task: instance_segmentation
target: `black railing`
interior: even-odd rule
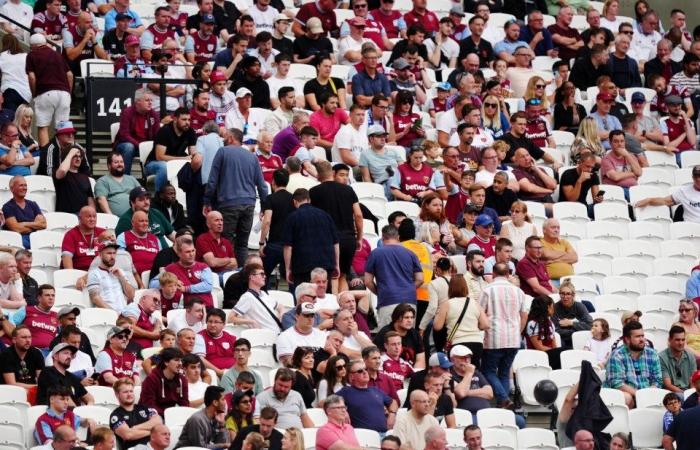
[[[11,23],[17,27],[25,31],[31,36],[32,32],[32,30],[28,27],[27,27],[11,18],[4,14],[0,13],[0,17],[1,17],[6,21]],[[47,43],[53,46],[57,51],[61,51],[61,46],[47,39]],[[28,41],[26,44],[29,45]]]

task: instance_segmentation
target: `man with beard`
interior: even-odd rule
[[[185,160],[191,162],[193,171],[197,171],[201,167],[202,157],[196,152],[196,144],[197,138],[196,133],[190,126],[190,114],[187,109],[180,107],[173,113],[174,120],[169,124],[162,127],[155,136],[154,151],[149,154],[145,166],[146,175],[156,175],[155,188],[158,192],[167,182],[167,161],[176,160]]]
[[[174,186],[167,182],[156,194],[152,204],[153,208],[162,213],[163,215],[170,223],[175,230],[179,230],[187,226],[187,220],[183,205],[178,202],[176,190]]]
[[[3,384],[19,386],[28,389],[34,388],[37,383],[37,379],[44,368],[44,361],[41,351],[32,345],[32,333],[30,329],[23,325],[18,325],[12,332],[12,345],[4,350],[0,355],[0,364],[3,380]],[[8,320],[3,320],[4,325]]]
[[[107,333],[106,339],[108,343],[104,350],[97,355],[97,360],[95,364],[95,372],[99,374],[99,383],[103,386],[112,386],[118,379],[127,378],[133,379],[135,384],[140,384],[140,380],[138,372],[135,367],[136,358],[135,354],[126,350],[131,336],[131,329],[114,326]]]
[[[90,300],[96,307],[112,309],[119,312],[133,299],[135,291],[122,271],[115,265],[116,259],[116,253],[119,246],[115,241],[108,240],[100,242],[100,262],[97,268],[88,270],[87,287],[89,294]]]
[[[273,407],[279,412],[279,418],[277,426],[282,429],[293,427],[300,428],[314,428],[314,424],[307,413],[305,405],[301,396],[298,392],[291,389],[295,375],[291,369],[281,368],[276,372],[273,387],[263,392],[257,396],[256,401],[254,416],[257,420],[261,415],[261,410],[268,406]]]
[[[265,442],[269,443],[268,450],[281,450],[283,435],[277,428],[278,413],[273,407],[266,407],[261,409],[260,416],[257,424],[250,425],[243,428],[238,432],[230,448],[235,449],[242,448],[242,444],[247,436],[252,432],[259,433],[263,436]]]
[[[110,413],[110,426],[115,435],[120,448],[128,449],[140,444],[144,444],[148,443],[150,434],[157,426],[162,424],[162,420],[155,409],[136,403],[136,399],[134,393],[134,384],[133,380],[124,378],[117,381],[113,387],[119,406]]]
[[[182,362],[183,354],[179,349],[173,348],[164,348],[160,355],[160,363],[151,372],[143,382],[139,403],[144,406],[155,409],[162,416],[166,408],[177,406],[189,406],[188,393],[188,381],[182,373]]]
[[[126,212],[129,208],[128,196],[133,189],[140,186],[139,182],[131,175],[125,175],[125,165],[123,156],[119,152],[113,151],[107,156],[107,167],[109,173],[100,177],[95,184],[94,193],[98,205],[100,210],[105,213],[120,216]]]
[[[268,109],[271,109],[270,92],[269,87],[263,78],[262,73],[262,66],[258,58],[249,55],[244,57],[238,65],[238,69],[234,75],[233,82],[229,89],[233,92],[237,93],[239,89],[246,88],[252,92],[252,107]]]
[[[210,93],[206,90],[196,90],[193,95],[193,106],[189,111],[191,122],[191,127],[199,137],[203,134],[202,128],[207,121],[216,119],[216,112],[210,109],[209,108]]]
[[[185,423],[178,441],[175,447],[198,446],[208,448],[227,448],[229,445],[228,440],[228,432],[224,425],[227,411],[227,406],[224,394],[224,389],[217,386],[209,386],[204,393],[204,408],[190,416]]]
[[[677,149],[676,155],[676,159],[679,166],[681,165],[681,155],[683,151],[694,150],[697,142],[696,132],[692,122],[681,108],[683,101],[680,97],[673,95],[666,97],[669,116],[660,120],[660,127],[663,134],[663,141],[664,145]]]
[[[271,92],[271,95],[274,95],[274,106],[276,107],[263,123],[263,130],[275,135],[281,130],[286,128],[292,124],[294,113],[294,109],[296,101],[295,87],[284,85],[278,88],[275,86]],[[268,84],[272,80],[277,77],[274,76],[268,79]]]
[[[183,293],[183,302],[187,305],[191,299],[196,298],[202,299],[207,307],[213,307],[212,286],[212,271],[206,264],[196,261],[196,249],[193,240],[178,240],[175,245],[175,251],[179,259],[175,262],[170,264],[165,267],[165,271],[175,274],[180,280],[180,289]],[[150,288],[161,288],[158,279],[153,279],[150,284]]]
[[[613,351],[606,365],[606,375],[605,386],[622,391],[624,395],[626,403],[630,409],[635,406],[635,396],[638,389],[663,387],[660,360],[655,350],[646,346],[643,327],[638,321],[632,321],[623,326],[623,346]]]
[[[187,36],[184,47],[184,50],[187,61],[192,64],[203,61],[204,62],[208,61],[214,58],[218,51],[218,35],[214,34],[215,22],[214,16],[210,14],[203,14],[199,23],[199,30],[193,30],[189,36]]]
[[[68,369],[75,354],[78,350],[77,347],[64,343],[60,343],[55,346],[50,355],[53,360],[53,366],[42,370],[37,382],[38,387],[37,392],[36,405],[48,405],[48,399],[47,392],[50,387],[55,386],[65,386],[71,389],[72,394],[71,399],[71,406],[78,406],[82,404],[89,405],[94,404],[94,399],[83,386],[77,376],[69,372]]]

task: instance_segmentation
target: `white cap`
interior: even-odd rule
[[[253,95],[251,91],[248,88],[242,87],[236,91],[235,95],[236,99],[245,97],[247,95]]]
[[[47,42],[46,37],[42,34],[37,33],[30,36],[30,45],[43,45],[47,44]]]

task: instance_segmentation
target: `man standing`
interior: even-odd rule
[[[70,105],[73,82],[73,74],[62,56],[52,48],[48,46],[46,37],[41,34],[34,34],[30,39],[31,48],[26,60],[26,69],[29,85],[35,104],[39,146],[43,146],[49,143],[49,127],[57,122],[69,120]]]
[[[208,386],[204,394],[204,408],[190,416],[183,427],[181,434],[176,446],[177,447],[197,446],[215,449],[224,448],[228,448],[229,444],[228,433],[224,425],[226,416],[227,405],[224,396],[224,389],[217,386]]]
[[[661,366],[659,358],[655,350],[647,346],[642,325],[638,322],[633,321],[626,324],[623,328],[623,339],[624,345],[612,353],[606,365],[606,378],[605,383],[606,387],[621,390],[624,395],[626,404],[631,408],[635,406],[635,397],[637,390],[652,387],[659,388],[663,386]]]
[[[318,178],[321,182],[318,186],[312,187],[309,193],[312,205],[328,213],[334,221],[339,237],[339,276],[337,285],[332,287],[334,292],[344,291],[348,289],[348,283],[346,276],[350,271],[356,248],[361,247],[363,232],[363,218],[358,198],[355,192],[350,186],[334,181],[332,168],[330,162],[322,161],[317,164]]]
[[[543,245],[539,236],[531,236],[526,239],[525,246],[525,257],[520,260],[516,267],[516,272],[520,279],[520,286],[524,293],[532,296],[549,295],[558,291],[552,286],[545,265],[542,260]]]
[[[265,201],[260,204],[263,214],[262,225],[260,233],[259,252],[263,259],[265,273],[268,278],[277,266],[284,263],[283,248],[284,225],[288,216],[295,210],[291,193],[286,189],[289,179],[289,173],[283,169],[278,169],[273,172],[271,185],[273,193],[267,197]],[[280,273],[286,273],[283,265],[280,269]]]
[[[256,196],[256,189],[262,204],[265,200],[268,194],[258,159],[256,155],[239,145],[222,147],[216,154],[213,161],[203,201],[204,206],[203,215],[208,214],[214,204],[224,217],[223,236],[234,244],[234,254],[239,261],[245,261],[248,253],[248,240],[252,226]]]
[[[288,216],[285,224],[284,245],[284,259],[287,282],[296,284],[310,281],[310,272],[317,267],[323,268],[335,278],[339,276],[339,240],[337,228],[331,216],[324,211],[311,205],[309,192],[305,189],[298,189],[293,195],[293,202],[296,210]]]
[[[95,198],[99,207],[102,212],[115,215],[119,217],[125,213],[130,207],[128,199],[129,193],[135,188],[140,186],[139,182],[132,176],[125,174],[125,167],[124,158],[121,153],[114,151],[107,156],[107,168],[109,173],[102,176],[97,180],[94,191]]]
[[[128,303],[133,299],[135,291],[133,287],[129,282],[122,270],[116,267],[116,253],[119,246],[115,241],[107,240],[100,243],[100,250],[99,252],[100,262],[98,267],[88,272],[87,285],[90,300],[96,307],[112,309],[120,313]]]
[[[402,443],[407,445],[416,450],[423,450],[426,444],[425,435],[429,427],[440,426],[436,418],[430,414],[430,401],[427,393],[422,390],[414,390],[410,395],[410,404],[411,408],[406,412],[397,418],[393,429],[395,435],[401,439]]]
[[[484,347],[481,365],[484,375],[491,385],[496,397],[496,404],[503,407],[513,403],[508,398],[510,391],[510,368],[520,346],[521,332],[527,320],[527,310],[525,304],[525,297],[521,289],[509,282],[510,270],[506,264],[498,263],[493,266],[493,281],[483,289],[482,294],[478,299],[491,324],[490,328],[484,332]]]
[[[382,246],[372,251],[366,263],[364,279],[365,286],[371,291],[378,296],[378,326],[382,327],[391,323],[392,312],[399,303],[407,303],[416,306],[416,288],[423,286],[423,273],[421,265],[415,254],[403,246],[399,241],[398,229],[392,225],[388,225],[382,228]]]
[[[692,374],[697,370],[697,365],[692,351],[686,348],[686,334],[684,329],[678,325],[674,325],[669,329],[668,347],[659,353],[659,357],[663,380],[663,388],[675,393],[681,394],[686,390],[692,387],[690,382]],[[687,308],[686,304],[681,304],[680,308]]]
[[[558,219],[550,218],[545,221],[542,226],[543,232],[542,247],[542,259],[546,264],[546,268],[550,279],[557,285],[560,279],[574,274],[574,270],[573,265],[579,260],[576,251],[568,241],[560,237],[560,225]]]
[[[313,428],[314,424],[308,415],[301,394],[291,389],[295,377],[294,373],[291,369],[281,368],[276,372],[274,382],[272,388],[263,392],[256,397],[255,411],[253,415],[257,418],[261,416],[261,410],[267,406],[274,407],[279,413],[278,427],[283,429],[291,427],[304,428]]]
[[[141,444],[148,444],[150,434],[160,425],[162,426],[162,420],[155,409],[136,403],[136,399],[134,393],[134,382],[130,379],[124,378],[118,380],[113,387],[119,406],[110,413],[110,427],[114,433],[117,441],[121,448],[128,449]]]

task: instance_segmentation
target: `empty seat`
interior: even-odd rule
[[[637,305],[639,310],[645,315],[651,313],[665,317],[668,321],[673,321],[678,314],[678,299],[666,295],[652,294],[645,295],[642,295],[637,298]]]
[[[635,448],[656,448],[660,447],[663,436],[663,416],[665,411],[654,408],[640,408],[638,404],[638,408],[629,411],[629,422],[630,428],[634,441]]]
[[[685,296],[685,282],[677,278],[662,276],[655,276],[645,279],[645,293],[652,295],[664,295],[677,301],[681,299]]]
[[[626,204],[604,201],[605,202],[594,204],[594,213],[595,221],[603,221],[626,224],[630,222],[629,214],[629,210]]]
[[[578,241],[585,239],[587,237],[586,230],[584,223],[580,222],[574,222],[566,220],[560,220],[560,236],[565,239],[574,244]]]
[[[590,361],[594,366],[597,361],[594,353],[590,351],[584,350],[578,350],[574,349],[572,350],[566,350],[561,353],[561,365],[562,369],[580,369],[583,360]]]
[[[543,450],[559,450],[556,442],[556,438],[553,431],[546,429],[533,427],[518,430],[517,439],[518,448],[522,450],[536,449]]]
[[[403,201],[392,201],[388,202],[386,206],[387,216],[396,211],[401,211],[407,216],[411,218],[417,218],[420,213],[420,207],[416,204],[411,202]]]
[[[668,240],[659,246],[660,256],[684,261],[689,264],[693,265],[697,261],[698,249],[693,245],[688,245],[688,241],[678,240]]]
[[[632,298],[620,295],[616,295],[602,295],[598,296],[593,300],[596,308],[596,312],[605,312],[621,315],[623,311],[628,310],[635,311],[637,308],[636,301]]]
[[[600,394],[601,399],[605,404],[613,417],[613,421],[602,431],[613,434],[617,432],[629,433],[629,411],[625,403],[622,391],[608,388],[602,388]]]
[[[626,227],[618,223],[610,221],[597,221],[591,222],[586,224],[586,231],[588,239],[601,241],[606,244],[611,244],[615,247],[616,243],[623,240],[628,239],[629,236]]]
[[[572,335],[572,341],[573,349],[579,350],[583,350],[583,348],[587,342],[591,339],[591,334],[590,330],[583,330],[579,331],[575,331]]]
[[[553,204],[553,217],[559,220],[565,220],[571,222],[583,223],[584,224],[590,221],[588,214],[586,205],[578,202],[559,202]]]
[[[574,270],[577,275],[586,276],[594,279],[599,286],[601,286],[603,279],[609,275],[612,270],[610,261],[602,258],[580,257],[574,265]]]
[[[629,237],[631,239],[637,239],[653,241],[658,243],[668,238],[668,234],[665,228],[659,223],[647,221],[639,221],[637,222],[633,222],[628,225]]]
[[[633,277],[641,281],[645,278],[653,275],[652,263],[641,258],[623,257],[614,258],[611,264],[613,275],[620,275]]]
[[[659,246],[656,242],[640,239],[630,239],[628,240],[624,240],[619,243],[619,248],[620,256],[639,258],[644,259],[648,261],[652,261],[659,256]]]
[[[700,248],[700,224],[691,222],[675,222],[670,225],[669,230],[671,239],[687,241],[691,242],[698,248]]]
[[[592,238],[588,238],[580,241],[576,243],[576,250],[579,257],[590,257],[603,258],[611,260],[615,257],[620,256],[616,242],[614,242]],[[587,232],[589,237],[592,235],[590,226],[596,224],[596,222],[590,222],[587,227]]]
[[[74,269],[62,269],[54,272],[53,276],[54,280],[54,286],[58,288],[75,288],[77,280],[87,274],[86,271]]]
[[[663,399],[665,395],[671,392],[669,390],[657,388],[646,388],[642,389],[638,389],[635,395],[636,407],[639,408],[649,408],[661,411],[665,411],[663,404]]]
[[[669,257],[661,257],[653,261],[654,275],[675,278],[684,283],[687,281],[690,276],[691,269],[695,266],[694,262],[689,264],[686,260]]]
[[[5,230],[0,230],[0,241],[5,245],[14,247],[23,248],[22,234],[13,231]]]
[[[63,212],[49,212],[44,214],[46,219],[47,225],[46,229],[52,231],[57,231],[64,233],[78,225],[78,217],[74,214],[67,213]]]
[[[518,427],[516,426],[514,413],[510,410],[497,408],[486,408],[477,411],[477,422],[482,430],[489,430],[493,429],[507,431],[512,436],[514,443],[517,442],[517,435]],[[488,432],[483,434],[485,435],[489,433]]]
[[[626,296],[634,299],[643,293],[640,283],[637,279],[625,276],[609,276],[604,279],[601,287],[603,294],[614,294]]]

